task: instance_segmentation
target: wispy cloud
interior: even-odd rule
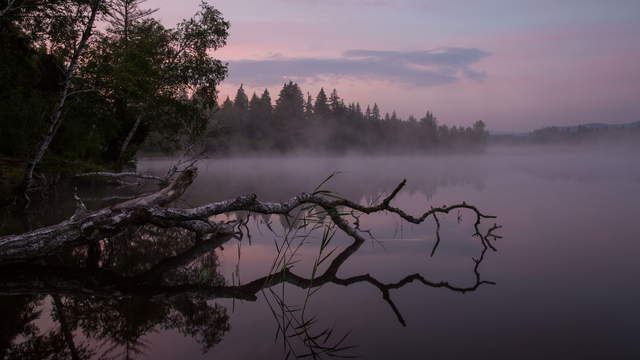
[[[348,50],[339,58],[296,58],[274,57],[258,60],[238,60],[230,62],[230,83],[245,83],[252,86],[266,86],[278,84],[291,79],[301,82],[323,76],[362,78],[384,80],[419,87],[428,87],[452,83],[464,78],[479,80],[486,78],[486,73],[474,70],[470,67],[491,54],[477,48],[453,48],[448,47],[430,50],[401,52],[401,51],[363,50]]]
[[[321,1],[313,0],[279,0],[283,2],[294,3],[304,3],[316,5],[328,5],[332,6],[341,5],[347,5],[370,6],[382,6],[389,5],[393,2],[390,0],[351,0],[347,1],[341,0],[325,0]]]

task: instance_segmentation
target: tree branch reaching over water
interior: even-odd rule
[[[144,180],[148,180],[155,181],[162,185],[166,185],[170,179],[166,177],[161,177],[153,175],[147,174],[143,174],[135,172],[122,172],[118,173],[108,172],[92,172],[88,173],[84,173],[75,175],[75,178],[88,178],[88,177],[112,179],[118,183],[122,183],[124,178],[134,178]]]
[[[356,283],[366,282],[379,289],[383,298],[391,307],[400,322],[405,325],[405,321],[390,296],[390,291],[415,282],[431,287],[442,288],[463,293],[476,290],[480,285],[494,283],[481,279],[479,268],[488,250],[496,250],[494,242],[501,237],[494,232],[501,227],[495,224],[483,233],[480,228],[483,220],[496,218],[482,212],[474,206],[464,203],[428,209],[420,215],[414,216],[390,204],[407,184],[404,180],[377,204],[365,206],[317,189],[312,193],[304,193],[284,202],[261,202],[254,193],[193,208],[166,208],[162,207],[179,198],[195,179],[197,168],[190,167],[182,172],[164,188],[155,193],[124,202],[107,208],[75,216],[64,222],[20,235],[0,237],[0,263],[20,262],[51,254],[65,247],[81,245],[97,241],[121,232],[128,226],[149,224],[162,228],[181,228],[196,234],[199,239],[217,240],[216,247],[240,236],[240,222],[215,222],[214,216],[241,211],[289,216],[298,208],[310,212],[323,212],[337,228],[353,239],[352,243],[336,255],[322,274],[311,278],[302,277],[292,272],[292,267],[287,264],[263,277],[241,285],[215,287],[206,290],[210,295],[254,300],[259,292],[279,284],[288,283],[304,289],[317,288],[328,283],[346,286]],[[435,281],[418,274],[412,274],[394,283],[383,283],[368,274],[344,278],[338,275],[340,268],[366,241],[363,234],[371,233],[360,229],[358,214],[390,213],[409,223],[420,224],[432,217],[436,224],[436,242],[431,252],[432,256],[440,243],[440,222],[437,214],[447,214],[455,210],[467,210],[475,215],[473,236],[478,238],[482,247],[481,255],[474,260],[474,283],[467,286],[458,286],[445,281]],[[200,288],[182,287],[156,287],[153,292],[206,291]],[[354,219],[350,223],[349,216]]]

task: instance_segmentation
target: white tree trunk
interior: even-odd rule
[[[91,37],[93,28],[98,10],[103,0],[95,0],[91,6],[91,13],[89,19],[79,42],[67,67],[64,78],[63,87],[60,93],[54,109],[47,123],[47,127],[33,155],[26,168],[23,183],[26,198],[28,199],[27,192],[32,185],[34,170],[38,163],[42,160],[56,133],[60,126],[62,118],[61,116],[66,100],[69,95],[71,81],[75,75],[80,57],[85,48],[90,37]]]
[[[119,159],[123,159],[127,149],[136,132],[142,121],[142,114],[138,114],[135,122],[133,126],[129,132],[121,148],[119,156]]]

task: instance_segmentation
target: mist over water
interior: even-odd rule
[[[640,359],[640,243],[640,66],[640,1],[566,1],[268,0],[162,1],[156,0],[0,1],[0,360],[47,359],[241,359],[525,359]]]
[[[314,188],[331,173],[341,171],[325,187],[351,199],[368,202],[406,178],[409,184],[393,204],[415,214],[427,208],[464,201],[477,206],[486,213],[498,216],[497,222],[503,225],[497,253],[491,253],[480,269],[484,278],[498,283],[465,295],[413,284],[391,293],[409,326],[402,327],[376,290],[365,284],[346,287],[327,285],[312,299],[311,308],[323,324],[330,324],[337,331],[352,331],[351,341],[358,345],[357,354],[367,359],[410,358],[456,359],[473,357],[510,359],[569,358],[591,359],[611,358],[630,359],[640,356],[640,347],[634,334],[640,330],[640,313],[637,309],[640,291],[634,284],[640,271],[638,260],[640,225],[636,218],[640,210],[640,158],[627,149],[540,147],[491,147],[487,153],[475,155],[358,157],[283,157],[212,159],[200,163],[197,181],[183,198],[190,206],[231,198],[243,193],[256,193],[261,200],[281,201]],[[402,226],[390,216],[374,216],[364,222],[376,235],[379,242],[372,241],[353,256],[339,274],[345,276],[369,273],[385,281],[395,281],[416,271],[430,278],[470,283],[473,256],[477,256],[477,244],[471,236],[471,217],[464,214],[460,225],[453,214],[443,221],[443,244],[434,258],[427,257],[433,243],[433,223],[416,226]],[[265,358],[281,357],[281,344],[264,341],[275,333],[275,324],[264,301],[255,303],[220,301],[231,310],[231,331],[211,353],[224,358],[254,359],[257,351]],[[222,275],[229,279],[239,262],[243,282],[263,274],[273,256],[273,239],[260,223],[254,222],[252,245],[242,244],[240,262],[235,244],[220,253]],[[174,358],[178,352],[196,358],[201,356],[192,340],[161,332],[148,338],[157,345],[169,338],[177,345],[175,351],[153,346],[148,358]],[[172,160],[142,159],[138,164],[143,171],[164,171]],[[318,245],[311,242],[303,248],[301,258],[312,256]],[[301,296],[301,289],[287,288],[292,303]],[[346,237],[335,244],[346,244]],[[309,268],[302,262],[300,269]]]
[[[490,146],[485,153],[467,154],[396,156],[348,156],[306,155],[217,158],[200,160],[196,181],[174,206],[191,207],[253,193],[262,201],[285,201],[303,192],[311,192],[331,174],[335,175],[321,187],[362,204],[374,203],[405,179],[408,183],[391,204],[417,216],[428,208],[464,202],[476,206],[485,214],[498,216],[482,223],[483,230],[496,223],[502,226],[496,252],[489,251],[479,269],[482,279],[497,282],[463,294],[414,282],[389,292],[407,326],[403,327],[377,287],[365,282],[344,286],[328,282],[309,298],[306,311],[318,329],[330,329],[337,338],[350,334],[344,344],[357,347],[349,353],[364,359],[459,359],[463,358],[528,359],[552,358],[573,359],[634,359],[640,356],[636,333],[640,330],[640,290],[635,284],[640,273],[638,235],[640,231],[640,160],[632,148],[607,146]],[[292,307],[304,303],[307,291],[289,283],[258,293],[257,302],[200,296],[196,293],[152,297],[114,293],[97,278],[79,282],[87,268],[54,274],[53,281],[62,281],[56,289],[65,291],[62,304],[69,321],[77,324],[73,335],[76,345],[95,350],[90,358],[136,351],[135,358],[154,359],[199,358],[283,359],[283,339],[274,340],[277,326],[272,310],[274,292]],[[434,219],[416,226],[403,223],[397,217],[382,213],[362,217],[360,227],[374,235],[339,268],[341,279],[368,274],[383,283],[395,283],[416,272],[433,282],[444,281],[462,287],[474,284],[473,259],[478,257],[482,246],[473,235],[473,213],[462,211],[440,216],[442,241],[433,257],[429,255],[436,241]],[[220,216],[217,220],[246,219],[250,237],[226,242],[222,247],[197,250],[205,255],[177,273],[201,281],[203,268],[214,272],[210,281],[230,285],[247,284],[270,273],[282,235],[300,226],[300,220],[238,212]],[[1,296],[2,311],[24,311],[21,300],[34,307],[38,333],[61,337],[56,293],[36,290],[49,285],[43,275],[18,277],[4,274],[5,291],[36,286],[35,295]],[[194,241],[177,231],[142,232],[141,236],[123,239],[126,251],[116,257],[113,267],[135,272],[180,251]],[[321,244],[321,230],[306,238],[293,259],[293,273],[309,277]],[[39,226],[72,216],[75,208],[71,194],[60,193],[37,220]],[[163,175],[176,159],[139,158],[137,171]],[[339,230],[329,245],[339,253],[354,241]],[[83,250],[79,249],[60,260],[83,263]],[[36,339],[34,334],[12,340],[16,342]],[[81,197],[89,199],[89,189],[80,189]],[[87,200],[90,209],[104,206]],[[5,217],[2,224],[20,223]],[[114,188],[97,189],[111,195]]]

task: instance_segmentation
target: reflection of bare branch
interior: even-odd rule
[[[87,292],[94,296],[107,296],[115,291],[125,294],[159,297],[169,297],[186,294],[196,294],[203,296],[255,300],[258,293],[275,285],[288,283],[303,289],[314,289],[330,283],[346,286],[365,281],[380,290],[382,297],[390,306],[401,324],[406,325],[405,320],[391,298],[390,292],[414,282],[431,287],[442,288],[462,293],[475,290],[483,284],[494,284],[481,278],[479,268],[488,250],[495,250],[494,242],[501,237],[493,233],[501,227],[494,225],[484,233],[480,232],[482,220],[495,217],[484,214],[474,206],[464,203],[432,208],[416,217],[390,204],[407,183],[403,181],[381,201],[367,206],[344,199],[324,190],[301,194],[285,202],[277,203],[259,201],[255,193],[194,208],[184,209],[159,207],[176,198],[192,183],[196,169],[186,169],[167,187],[156,193],[97,211],[52,227],[40,229],[23,235],[0,238],[0,247],[4,258],[28,259],[34,252],[24,244],[31,245],[28,237],[35,237],[46,248],[38,253],[47,254],[65,244],[78,244],[79,239],[91,241],[122,231],[124,226],[150,224],[163,228],[181,228],[192,232],[206,244],[220,246],[246,229],[247,218],[239,217],[235,225],[212,221],[216,215],[244,212],[268,215],[282,215],[288,221],[292,217],[282,244],[276,244],[278,255],[269,274],[247,283],[228,286],[204,286],[200,284],[165,285],[156,283],[164,271],[161,266],[176,266],[183,263],[180,258],[170,258],[139,277],[124,277],[105,272],[73,274],[69,283],[66,272],[58,270],[43,275],[53,280],[30,285],[44,287],[31,292]],[[474,260],[474,284],[461,286],[444,281],[435,281],[418,274],[410,275],[394,283],[383,283],[368,274],[344,278],[337,276],[341,267],[365,242],[364,234],[372,234],[360,229],[360,214],[390,213],[409,223],[420,224],[433,217],[436,224],[436,242],[432,251],[432,256],[440,243],[440,215],[466,210],[475,215],[473,236],[478,238],[482,248],[480,256]],[[325,222],[326,218],[354,241],[334,257],[322,274],[315,276],[316,266],[310,279],[292,273],[293,256],[309,235],[296,235],[297,229],[307,227],[313,230]],[[2,283],[1,291],[18,292],[25,287],[16,286],[17,279],[9,279]],[[292,243],[290,237],[301,239],[297,245]],[[316,220],[309,222],[303,211]],[[22,248],[11,247],[22,240]],[[347,217],[354,219],[351,224]]]
[[[340,268],[364,243],[365,239],[333,209],[329,208],[328,213],[337,226],[353,238],[354,242],[336,256],[322,275],[309,279],[294,274],[289,267],[242,285],[205,287],[198,284],[193,285],[189,284],[165,286],[159,286],[153,282],[149,283],[149,279],[157,279],[169,267],[184,264],[186,258],[191,259],[205,248],[209,249],[219,247],[232,238],[231,236],[219,237],[203,242],[196,247],[176,258],[169,258],[146,273],[134,278],[122,277],[104,270],[81,273],[59,269],[44,269],[36,272],[41,276],[47,276],[48,280],[44,282],[37,281],[30,285],[19,277],[11,277],[0,282],[0,294],[29,294],[47,292],[67,293],[76,295],[109,296],[115,291],[125,294],[167,297],[188,293],[224,298],[234,298],[254,301],[259,292],[279,284],[288,283],[304,289],[317,288],[329,283],[346,286],[364,281],[379,289],[384,300],[388,302],[400,322],[405,325],[405,321],[390,297],[390,290],[396,290],[414,281],[430,287],[441,288],[463,293],[476,290],[481,285],[494,283],[480,279],[479,267],[490,247],[485,244],[500,237],[493,232],[501,227],[495,225],[482,235],[478,235],[482,239],[483,249],[479,258],[474,260],[475,283],[468,286],[457,286],[445,281],[430,280],[419,274],[412,274],[395,283],[383,283],[368,274],[341,279],[337,274]],[[21,274],[27,276],[38,269],[32,266],[17,270],[6,271],[2,273]]]

